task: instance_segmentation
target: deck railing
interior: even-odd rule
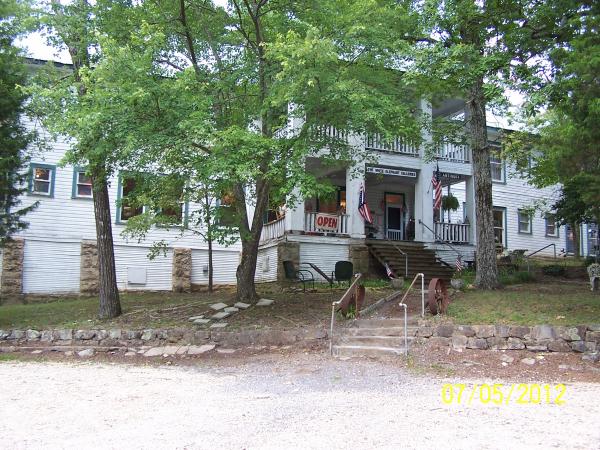
[[[261,233],[260,242],[265,242],[276,239],[283,236],[285,232],[285,217],[276,220],[269,223],[263,225],[263,228]]]
[[[434,225],[434,234],[436,235],[436,239],[452,243],[466,244],[469,243],[470,228],[470,224],[463,224],[440,222],[436,222]]]
[[[365,148],[368,149],[398,153],[417,157],[419,153],[418,147],[415,143],[405,139],[397,137],[390,139],[384,139],[380,134],[370,134],[365,136]]]
[[[455,162],[468,163],[470,160],[470,153],[469,146],[465,144],[459,144],[448,142],[443,142],[436,152],[437,157],[441,160]]]
[[[403,240],[402,231],[398,230],[393,230],[387,229],[386,232],[386,237],[388,240],[395,241],[399,241]]]
[[[348,220],[349,216],[344,214],[338,215],[338,221],[336,230],[327,229],[323,229],[318,227],[316,221],[318,213],[314,212],[305,212],[305,218],[304,231],[307,232],[325,233],[348,234]]]

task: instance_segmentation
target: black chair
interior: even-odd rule
[[[332,279],[340,284],[344,281],[348,281],[348,285],[350,285],[353,279],[354,274],[353,267],[353,263],[348,261],[338,261],[335,265],[335,269],[332,273]]]
[[[286,279],[292,282],[302,283],[303,287],[303,292],[307,291],[306,290],[306,282],[312,282],[312,287],[314,291],[315,287],[315,281],[312,272],[305,270],[297,270],[294,265],[293,261],[283,261],[284,270]]]

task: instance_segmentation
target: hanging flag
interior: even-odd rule
[[[391,279],[393,279],[395,278],[393,272],[387,263],[384,264],[384,265],[386,272],[387,276]]]
[[[464,269],[463,263],[462,262],[461,255],[458,255],[456,261],[455,266],[457,271],[460,272]]]
[[[441,208],[442,198],[442,184],[440,178],[439,165],[438,165],[433,175],[432,180],[432,184],[434,191],[434,210],[438,210]]]
[[[370,224],[373,222],[372,217],[367,204],[366,199],[366,193],[363,184],[361,184],[359,194],[359,199],[358,210],[361,216],[363,217],[364,221]]]

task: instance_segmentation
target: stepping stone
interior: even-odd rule
[[[171,356],[176,354],[180,347],[181,346],[165,346],[163,349],[163,355]]]
[[[132,356],[136,356],[137,353],[133,351],[129,351],[125,353],[124,356],[130,357]]]
[[[251,305],[246,303],[240,302],[238,302],[234,304],[234,307],[240,309],[248,309]]]
[[[224,311],[217,313],[210,317],[212,318],[210,319],[219,320],[223,319],[229,316],[231,314],[228,312],[222,312]]]
[[[223,322],[221,323],[215,323],[210,326],[211,329],[215,329],[224,328],[229,324]]]
[[[179,348],[176,353],[178,355],[182,355],[187,353],[189,349],[189,346],[183,346]]]
[[[197,320],[198,319],[203,319],[204,317],[204,315],[201,315],[197,316],[191,317],[190,316],[189,321],[193,322]]]
[[[238,308],[234,307],[228,307],[223,309],[223,312],[232,313],[238,312],[239,310]]]
[[[265,298],[261,299],[256,303],[256,306],[269,306],[274,303],[274,301],[269,299],[263,299]]]
[[[164,347],[154,347],[149,349],[144,353],[145,358],[146,357],[151,357],[162,356],[162,355],[164,352]]]
[[[210,319],[199,318],[195,320],[194,319],[194,323],[199,325],[206,324],[210,322]]]
[[[227,307],[229,305],[222,303],[216,303],[211,305],[210,304],[210,308],[216,311],[222,310],[222,309]]]
[[[204,344],[206,345],[197,346],[191,345],[193,346],[189,346],[187,354],[190,355],[195,355],[202,354],[208,352],[212,350],[217,346],[213,344]]]
[[[217,352],[223,354],[231,354],[235,352],[235,349],[217,349]]]

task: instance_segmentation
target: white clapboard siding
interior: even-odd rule
[[[276,245],[272,245],[267,247],[259,249],[258,253],[257,266],[255,276],[255,282],[269,282],[276,281],[277,279],[278,254]]]
[[[302,263],[313,263],[326,274],[330,274],[335,268],[336,261],[347,261],[349,258],[349,252],[347,243],[341,243],[337,244],[320,242],[314,243],[301,242],[300,247],[300,257],[301,269],[311,270],[316,280],[324,280],[319,274],[310,269]]]
[[[115,255],[117,278],[117,283],[120,290],[172,290],[172,250],[168,250],[165,256],[161,255],[152,260],[148,259],[148,248],[144,247],[140,247],[117,245],[115,248]],[[145,269],[146,273],[146,284],[134,284],[128,282],[128,268],[136,268]]]
[[[26,240],[24,250],[23,275],[23,293],[32,294],[55,293],[78,293],[80,288],[80,244],[69,242],[55,242],[31,240]]]
[[[236,284],[236,270],[239,263],[239,252],[231,249],[217,249],[213,251],[213,282],[216,284]],[[199,250],[194,249],[192,252],[192,283],[202,285],[208,284],[208,272],[203,272],[203,267],[208,265],[208,250],[203,249]]]

